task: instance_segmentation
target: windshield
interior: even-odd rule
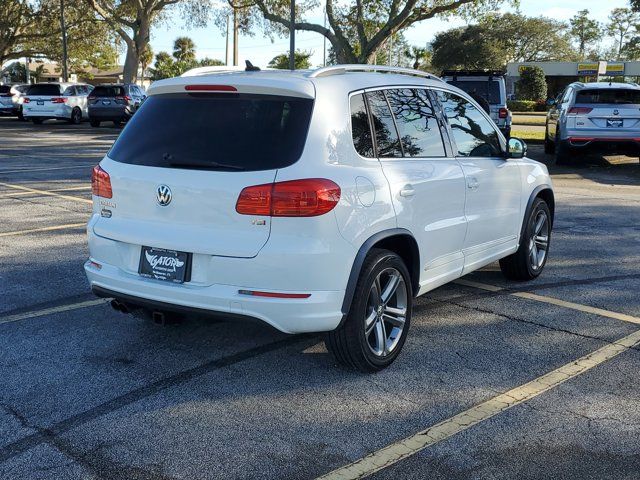
[[[474,80],[456,80],[447,82],[457,87],[471,95],[477,95],[485,99],[490,104],[501,104],[500,95],[500,86],[497,80],[486,81]]]
[[[620,89],[604,88],[602,89],[587,89],[579,90],[576,95],[576,104],[640,104],[640,90],[630,89]]]
[[[125,128],[109,152],[109,158],[124,163],[157,167],[256,171],[280,168],[294,164],[303,152],[314,100],[283,96],[238,94],[191,94],[168,94],[149,97]]]
[[[60,86],[56,84],[37,84],[31,86],[28,91],[27,95],[57,96],[61,94],[60,90]]]

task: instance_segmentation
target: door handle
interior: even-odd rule
[[[467,185],[469,189],[474,190],[478,189],[479,185],[477,178],[473,177],[469,177],[467,181]]]
[[[414,195],[415,191],[412,185],[408,184],[407,183],[400,191],[400,196],[405,197],[410,197]]]

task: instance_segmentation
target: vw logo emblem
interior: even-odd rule
[[[615,115],[619,115],[619,111],[618,109],[614,109],[613,114]]]
[[[170,204],[172,199],[172,193],[170,188],[166,185],[160,185],[157,189],[156,195],[157,201],[160,206],[166,206]]]

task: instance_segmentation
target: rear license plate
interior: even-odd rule
[[[37,105],[44,105],[44,101],[43,100],[39,100],[35,103],[37,103]]]
[[[623,120],[621,119],[607,119],[606,124],[607,127],[618,128],[624,127],[623,126]]]
[[[189,253],[144,246],[142,246],[139,268],[139,274],[144,277],[176,283],[184,283],[187,278],[187,273],[190,266],[191,256]]]

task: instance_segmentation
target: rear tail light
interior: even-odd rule
[[[30,99],[28,97],[24,97],[23,99],[23,103],[30,103]]]
[[[339,186],[331,180],[319,178],[313,178],[272,183],[248,187],[244,188],[240,194],[236,204],[236,210],[239,214],[248,215],[283,217],[309,217],[322,215],[327,213],[335,207],[340,199],[341,191]]]
[[[94,95],[90,95],[86,98],[88,98],[88,100],[94,100],[98,98]]]
[[[127,102],[131,101],[131,97],[127,95],[123,96],[116,96],[115,98],[116,100],[120,100],[127,101]]]
[[[568,110],[568,114],[577,115],[584,115],[589,113],[594,109],[587,107],[573,107]]]
[[[112,189],[109,174],[103,169],[98,165],[93,168],[92,175],[92,194],[99,197],[108,198],[112,198]]]
[[[508,117],[508,113],[509,113],[508,109],[504,108],[500,108],[499,111],[498,115],[500,119],[504,119]]]
[[[66,103],[68,99],[64,97],[55,97],[50,101],[55,104],[59,104]]]

